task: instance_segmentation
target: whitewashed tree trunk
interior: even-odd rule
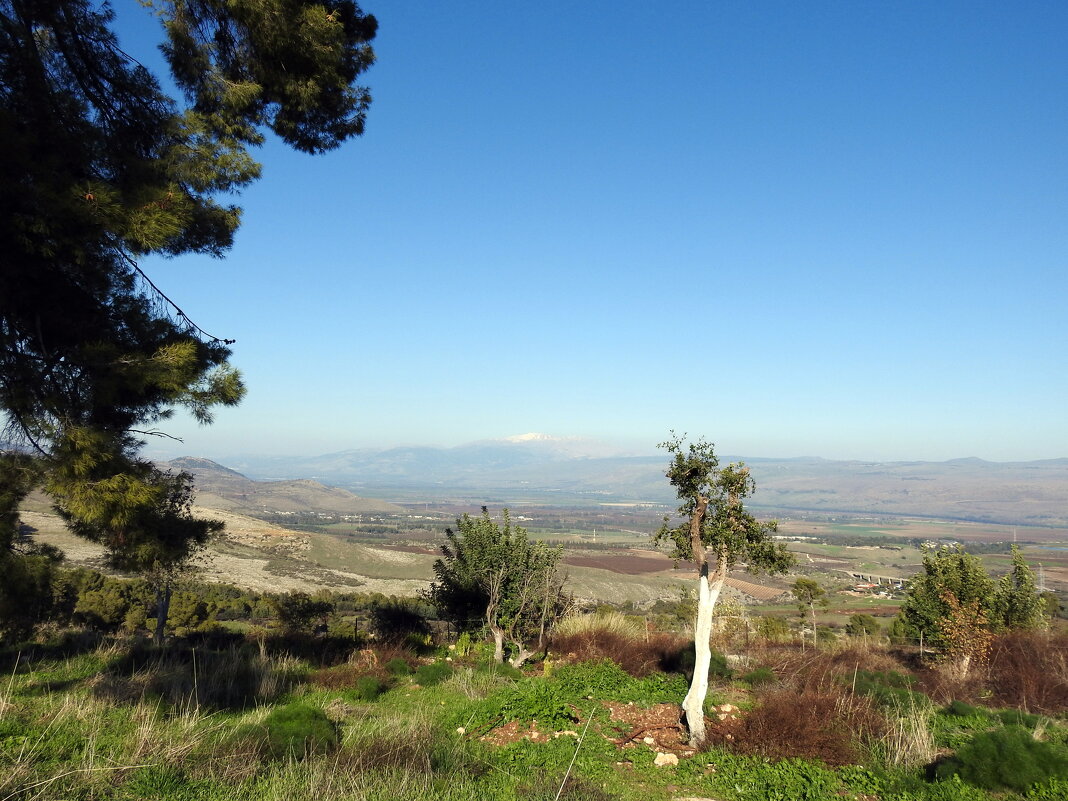
[[[494,661],[497,663],[504,663],[504,631],[495,626],[490,627],[494,642],[495,651],[494,654]]]
[[[690,735],[690,745],[700,746],[706,739],[704,711],[704,704],[708,689],[708,677],[711,660],[711,647],[710,642],[714,618],[714,608],[724,584],[725,571],[717,570],[713,579],[708,578],[707,564],[699,577],[697,617],[695,623],[695,658],[694,673],[689,690],[681,705]]]

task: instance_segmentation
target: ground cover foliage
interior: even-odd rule
[[[492,646],[468,634],[456,641],[386,640],[314,651],[312,635],[234,636],[227,640],[177,639],[160,649],[141,637],[75,628],[49,632],[0,654],[0,798],[7,799],[350,799],[660,799],[695,797],[740,801],[855,799],[886,801],[979,801],[993,799],[1062,799],[1068,796],[1068,722],[1063,692],[1068,683],[1068,637],[1032,632],[998,638],[989,665],[963,679],[905,653],[870,644],[818,649],[764,641],[717,661],[706,708],[709,743],[696,752],[683,739],[677,706],[690,680],[683,655],[693,644],[622,615],[591,615],[565,622],[546,659],[522,671],[492,661]]]

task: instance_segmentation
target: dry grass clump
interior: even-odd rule
[[[758,706],[739,719],[715,722],[710,731],[709,742],[739,753],[764,756],[776,760],[798,757],[820,760],[831,766],[854,764],[861,760],[865,746],[883,734],[887,723],[867,698],[844,696],[835,691],[826,692],[809,689],[801,691],[784,689],[771,691],[761,697]]]
[[[551,646],[553,652],[572,661],[580,662],[610,659],[630,675],[641,678],[657,670],[671,671],[681,662],[680,655],[687,645],[686,641],[674,635],[660,632],[649,632],[641,621],[636,621],[618,613],[576,616],[561,621],[554,630]]]
[[[1053,714],[1068,710],[1068,635],[1053,636],[1045,632],[1014,632],[995,638],[991,652],[988,667],[988,682],[998,706],[1015,707],[1026,711]]]

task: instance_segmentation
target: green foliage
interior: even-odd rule
[[[345,693],[346,697],[356,701],[369,702],[374,701],[387,689],[387,685],[378,678],[371,675],[365,675],[357,678],[353,686]]]
[[[329,618],[334,612],[334,603],[320,598],[312,598],[308,593],[299,591],[292,591],[283,595],[273,597],[271,601],[274,605],[278,619],[288,631],[309,631],[316,625],[325,626]]]
[[[391,643],[398,643],[407,639],[412,635],[423,637],[430,631],[426,616],[415,603],[404,599],[390,599],[384,602],[373,604],[370,611],[369,629],[379,641]]]
[[[562,730],[572,728],[578,719],[570,703],[572,695],[558,683],[549,681],[528,681],[505,690],[485,701],[471,719],[476,728],[492,724],[514,721],[526,722],[533,721],[546,729]]]
[[[850,618],[846,625],[845,630],[847,635],[857,637],[874,637],[879,635],[881,630],[878,620],[874,616],[867,614],[853,614]]]
[[[384,668],[389,675],[398,677],[411,675],[412,669],[407,660],[401,657],[394,657],[384,664]]]
[[[777,681],[777,677],[772,669],[767,667],[759,667],[742,675],[739,678],[750,686],[754,688],[771,684]]]
[[[454,672],[451,664],[443,661],[436,661],[431,663],[420,665],[416,670],[413,678],[416,684],[427,687],[436,685],[449,678]]]
[[[957,775],[970,784],[987,789],[1010,789],[1023,792],[1033,785],[1053,778],[1068,779],[1068,759],[1048,744],[1035,739],[1029,731],[1020,726],[1013,725],[992,731],[978,733],[952,757],[937,766],[936,777],[941,778]]]
[[[553,548],[541,541],[530,541],[523,527],[512,525],[507,508],[503,511],[500,525],[491,518],[485,506],[477,519],[466,514],[457,521],[456,529],[446,529],[441,558],[434,562],[435,580],[424,597],[439,610],[441,615],[462,630],[469,631],[487,626],[497,642],[499,659],[504,659],[503,644],[507,641],[517,652],[515,659],[517,666],[535,651],[545,646],[550,629],[568,610],[571,598],[563,593],[563,577],[559,570],[562,548]]]
[[[1012,566],[1009,573],[998,580],[994,605],[994,610],[999,626],[1009,630],[1026,630],[1040,628],[1046,621],[1046,604],[1038,592],[1034,574],[1024,559],[1022,553],[1015,544],[1011,551],[1012,557]]]
[[[672,528],[667,518],[655,536],[656,543],[669,542],[674,546],[671,556],[676,560],[697,560],[699,571],[708,551],[712,554],[710,561],[719,569],[728,569],[743,558],[751,570],[784,571],[794,562],[783,543],[775,543],[771,536],[777,529],[775,522],[759,522],[744,509],[743,501],[755,492],[755,484],[745,464],[733,464],[721,468],[712,444],[701,439],[687,444],[680,436],[660,444],[673,457],[666,474],[681,502],[676,513],[684,522]]]
[[[931,703],[927,696],[912,689],[916,681],[915,677],[895,671],[881,671],[857,670],[854,676],[841,676],[841,684],[850,686],[852,691],[871,697],[882,706],[894,709],[908,709],[916,707],[929,707]]]
[[[781,641],[787,639],[790,635],[790,627],[786,620],[775,616],[762,616],[757,621],[756,628],[756,632],[759,637],[771,641]]]
[[[985,571],[979,559],[958,546],[954,548],[925,549],[923,557],[923,571],[913,578],[899,616],[904,625],[895,625],[890,632],[892,639],[901,639],[904,634],[915,639],[922,630],[925,640],[935,647],[951,647],[959,649],[969,645],[961,642],[962,625],[970,621],[970,628],[994,631],[1037,628],[1045,621],[1043,602],[1037,591],[1033,574],[1016,546],[1012,548],[1012,570],[996,583]],[[947,627],[947,621],[957,621],[959,625]],[[973,640],[978,631],[965,639]]]
[[[181,407],[206,424],[216,407],[238,404],[246,391],[239,375],[228,363],[231,342],[206,333],[151,282],[137,261],[146,255],[222,254],[230,247],[241,212],[219,196],[242,191],[261,171],[248,149],[263,142],[262,128],[270,128],[296,149],[314,153],[330,149],[362,131],[370,94],[354,81],[374,61],[370,45],[378,24],[350,0],[254,0],[233,4],[218,0],[160,0],[150,4],[163,27],[164,50],[184,105],[164,94],[156,77],[122,50],[112,31],[110,4],[75,0],[3,0],[0,13],[0,182],[17,189],[0,197],[0,410],[8,424],[5,433],[43,455],[47,490],[76,533],[104,544],[115,561],[137,570],[178,564],[219,525],[191,517],[182,478],[161,472],[139,455],[144,437]]]
[[[275,758],[302,757],[312,753],[320,753],[332,749],[338,743],[338,735],[335,725],[326,716],[323,710],[305,703],[294,702],[283,706],[275,707],[265,719],[262,725],[265,737],[265,744],[270,754]]]
[[[825,607],[829,604],[826,591],[817,581],[804,577],[798,577],[790,589],[797,601],[799,610],[802,615],[807,611],[813,610],[816,605]]]
[[[1063,799],[1068,798],[1068,779],[1056,778],[1050,778],[1045,781],[1039,782],[1031,786],[1024,796],[1030,801],[1063,801]]]

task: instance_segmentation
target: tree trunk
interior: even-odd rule
[[[163,585],[157,588],[156,599],[156,623],[153,640],[157,646],[162,646],[164,641],[166,623],[169,613],[169,607],[172,593],[172,589],[169,582],[165,582]]]
[[[496,626],[490,626],[493,637],[495,646],[494,657],[495,662],[500,663],[504,663],[504,631]]]
[[[515,657],[510,660],[510,664],[514,667],[518,669],[530,658],[538,651],[536,650],[532,650],[523,645],[519,645],[519,649]]]
[[[695,638],[695,659],[694,672],[690,687],[682,705],[692,746],[700,746],[706,739],[705,729],[704,704],[708,688],[708,677],[711,658],[711,650],[710,641],[714,616],[714,607],[724,584],[725,570],[721,568],[716,571],[714,578],[710,580],[706,563],[699,578],[698,605],[694,634]]]

